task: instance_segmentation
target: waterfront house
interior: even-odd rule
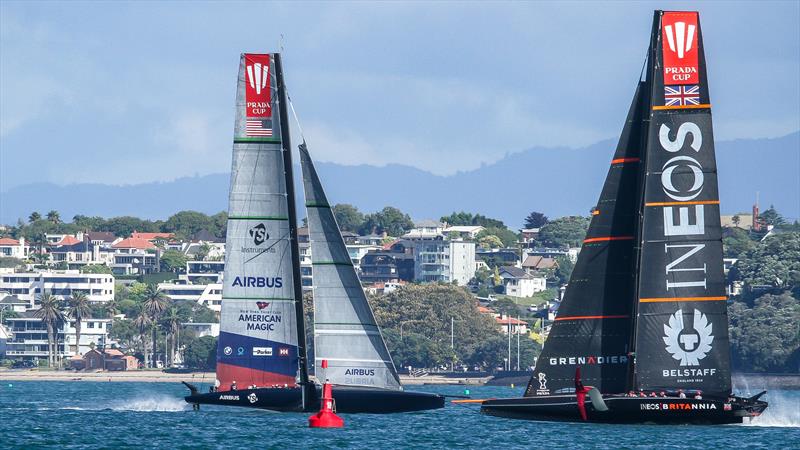
[[[533,296],[536,293],[546,290],[546,277],[534,276],[523,269],[511,266],[504,266],[499,269],[499,274],[502,279],[503,284],[506,295],[522,298]]]
[[[26,245],[24,237],[22,237],[18,240],[8,237],[0,237],[0,257],[9,257],[22,259],[27,257],[29,253],[29,246]]]

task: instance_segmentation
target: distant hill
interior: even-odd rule
[[[501,219],[510,226],[519,227],[527,214],[534,209],[552,217],[573,214],[587,214],[596,201],[615,145],[613,141],[604,141],[582,149],[536,148],[509,155],[495,163],[450,176],[440,176],[403,165],[373,166],[346,166],[330,163],[318,163],[317,167],[331,201],[335,203],[352,203],[365,212],[375,211],[387,205],[396,206],[416,219],[440,217],[454,211],[470,211]],[[215,174],[205,176],[180,178],[174,181],[121,186],[94,184],[76,184],[63,186],[47,183],[34,183],[13,188],[0,195],[0,223],[12,224],[36,210],[43,214],[52,209],[58,210],[66,220],[77,214],[107,216],[131,215],[146,218],[165,218],[179,210],[196,210],[213,214],[227,208],[228,174]],[[717,149],[722,211],[729,214],[749,211],[758,190],[763,209],[772,204],[787,217],[800,218],[800,131],[780,138],[717,142]]]

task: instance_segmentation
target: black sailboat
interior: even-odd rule
[[[484,400],[480,409],[487,414],[523,419],[625,423],[737,423],[760,414],[768,405],[758,395],[746,399],[731,394],[730,356],[716,166],[711,119],[711,108],[698,12],[655,12],[644,80],[639,82],[584,243],[556,318],[523,398]]]
[[[301,283],[293,172],[286,94],[280,55],[276,54],[243,54],[240,61],[226,247],[226,260],[216,369],[217,387],[206,393],[185,382],[191,393],[185,399],[188,403],[251,407],[279,411],[318,411],[320,406],[321,386],[309,377]],[[307,149],[304,145],[300,147],[314,262],[314,300],[317,319],[315,333],[317,363],[324,357],[332,363],[324,372],[318,363],[316,373],[331,380],[338,411],[344,413],[389,413],[442,408],[445,397],[436,394],[404,391],[352,264]]]

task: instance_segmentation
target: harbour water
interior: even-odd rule
[[[228,407],[205,407],[195,412],[182,400],[186,388],[176,383],[96,382],[7,382],[0,387],[0,440],[3,448],[223,448],[513,448],[710,448],[739,447],[745,442],[748,448],[793,448],[800,438],[800,391],[772,391],[767,395],[771,405],[766,414],[750,424],[727,426],[628,426],[526,422],[480,415],[475,405],[448,405],[442,410],[390,415],[343,415],[347,428],[338,430],[307,429],[307,414],[282,414]],[[471,395],[476,398],[522,395],[521,387],[470,387]],[[456,395],[464,394],[464,388],[457,386],[421,386],[413,389]]]

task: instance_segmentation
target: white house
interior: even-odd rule
[[[203,305],[214,311],[221,312],[222,292],[222,283],[202,284],[161,283],[157,285],[163,294],[173,300],[184,300],[193,301]]]
[[[19,317],[6,319],[8,325],[13,337],[7,341],[6,355],[10,358],[31,360],[48,359],[48,339],[46,326],[42,322],[40,318],[35,317],[35,311],[27,311]],[[83,355],[93,347],[100,347],[110,346],[111,342],[108,335],[111,324],[111,319],[91,319],[82,320],[81,338],[78,350]],[[76,355],[74,320],[68,320],[57,332],[58,344],[56,354],[60,357],[68,357]]]
[[[442,231],[446,234],[454,233],[458,233],[461,238],[466,239],[475,239],[479,233],[485,229],[483,226],[477,225],[470,226],[451,226],[447,227]]]
[[[410,239],[414,249],[415,266],[414,279],[418,281],[429,282],[442,282],[449,283],[455,281],[458,285],[465,286],[476,273],[475,250],[475,243],[458,240],[445,240],[440,236],[435,239]]]
[[[29,252],[29,248],[25,243],[24,236],[17,240],[7,237],[0,237],[0,257],[10,257],[23,259],[27,257]]]
[[[197,337],[209,336],[218,337],[220,330],[220,323],[202,323],[188,322],[186,323],[182,323],[181,325],[184,329],[193,331]]]
[[[0,268],[0,290],[16,296],[21,300],[29,301],[31,305],[38,296],[47,293],[62,298],[70,297],[74,292],[81,291],[87,294],[89,300],[95,302],[105,302],[114,298],[115,284],[114,276],[110,274],[95,274],[81,273],[76,270],[50,270],[38,272],[18,272],[13,269],[5,268]]]
[[[511,266],[504,266],[499,269],[499,274],[502,279],[505,290],[505,294],[510,296],[523,298],[532,296],[536,293],[546,290],[546,278],[532,275],[527,272],[523,269]]]

